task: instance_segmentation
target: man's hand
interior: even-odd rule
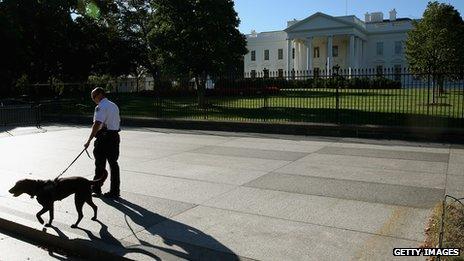
[[[87,149],[89,147],[90,143],[90,141],[88,141],[84,144],[84,148]]]

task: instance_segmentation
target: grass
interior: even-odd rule
[[[464,207],[457,203],[456,203],[446,205],[445,226],[444,225],[443,248],[460,248],[461,252],[461,257],[442,257],[442,260],[464,261]],[[434,248],[439,246],[439,237],[441,224],[442,208],[443,210],[441,202],[435,207],[433,211],[426,229],[426,240],[422,247],[427,248]]]
[[[271,96],[257,95],[249,96],[221,97],[213,96],[207,97],[208,106],[204,108],[197,107],[197,97],[166,97],[159,99],[153,97],[134,94],[114,94],[109,97],[120,106],[121,115],[132,116],[179,118],[243,121],[313,122],[335,122],[359,124],[403,125],[407,124],[423,126],[441,126],[462,127],[464,115],[464,94],[462,90],[449,90],[444,94],[436,97],[433,103],[432,94],[425,89],[379,90],[344,89],[339,91],[338,100],[339,110],[336,110],[337,104],[337,95],[335,89],[306,89],[302,90],[282,90],[280,94]],[[65,113],[80,113],[85,114],[92,113],[94,106],[90,100],[86,99],[57,109]]]

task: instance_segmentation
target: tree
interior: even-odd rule
[[[237,29],[240,23],[232,0],[157,0],[155,6],[155,12],[152,21],[153,25],[149,36],[150,41],[154,47],[163,69],[194,77],[198,90],[199,105],[204,107],[204,94],[206,79],[208,75],[224,73],[232,68],[247,52],[245,37]]]
[[[443,83],[445,78],[454,78],[460,75],[463,69],[464,51],[462,44],[464,41],[464,23],[458,11],[452,6],[448,4],[435,2],[429,2],[421,20],[413,21],[414,28],[408,33],[408,37],[406,43],[406,56],[411,69],[415,73],[432,75],[433,86],[439,85],[440,94],[443,91]]]
[[[154,0],[115,0],[118,7],[118,22],[123,37],[128,43],[130,47],[132,56],[136,63],[132,70],[137,76],[141,70],[140,66],[150,73],[154,80],[159,77],[159,65],[157,56],[154,50],[155,48],[149,40],[149,33],[151,32],[153,24],[149,21],[153,20]]]

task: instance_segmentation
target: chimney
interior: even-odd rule
[[[365,22],[367,23],[371,21],[370,17],[371,19],[371,17],[368,11],[367,13],[366,11],[365,16]]]
[[[390,11],[390,21],[396,21],[397,16],[397,12],[396,9],[394,9]]]

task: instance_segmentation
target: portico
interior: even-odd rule
[[[286,70],[291,71],[293,70],[298,71],[331,70],[334,66],[338,66],[342,69],[359,68],[365,64],[367,39],[362,28],[357,28],[351,24],[346,24],[342,21],[336,20],[332,17],[321,13],[318,13],[288,27],[285,31],[287,34],[287,65]]]

